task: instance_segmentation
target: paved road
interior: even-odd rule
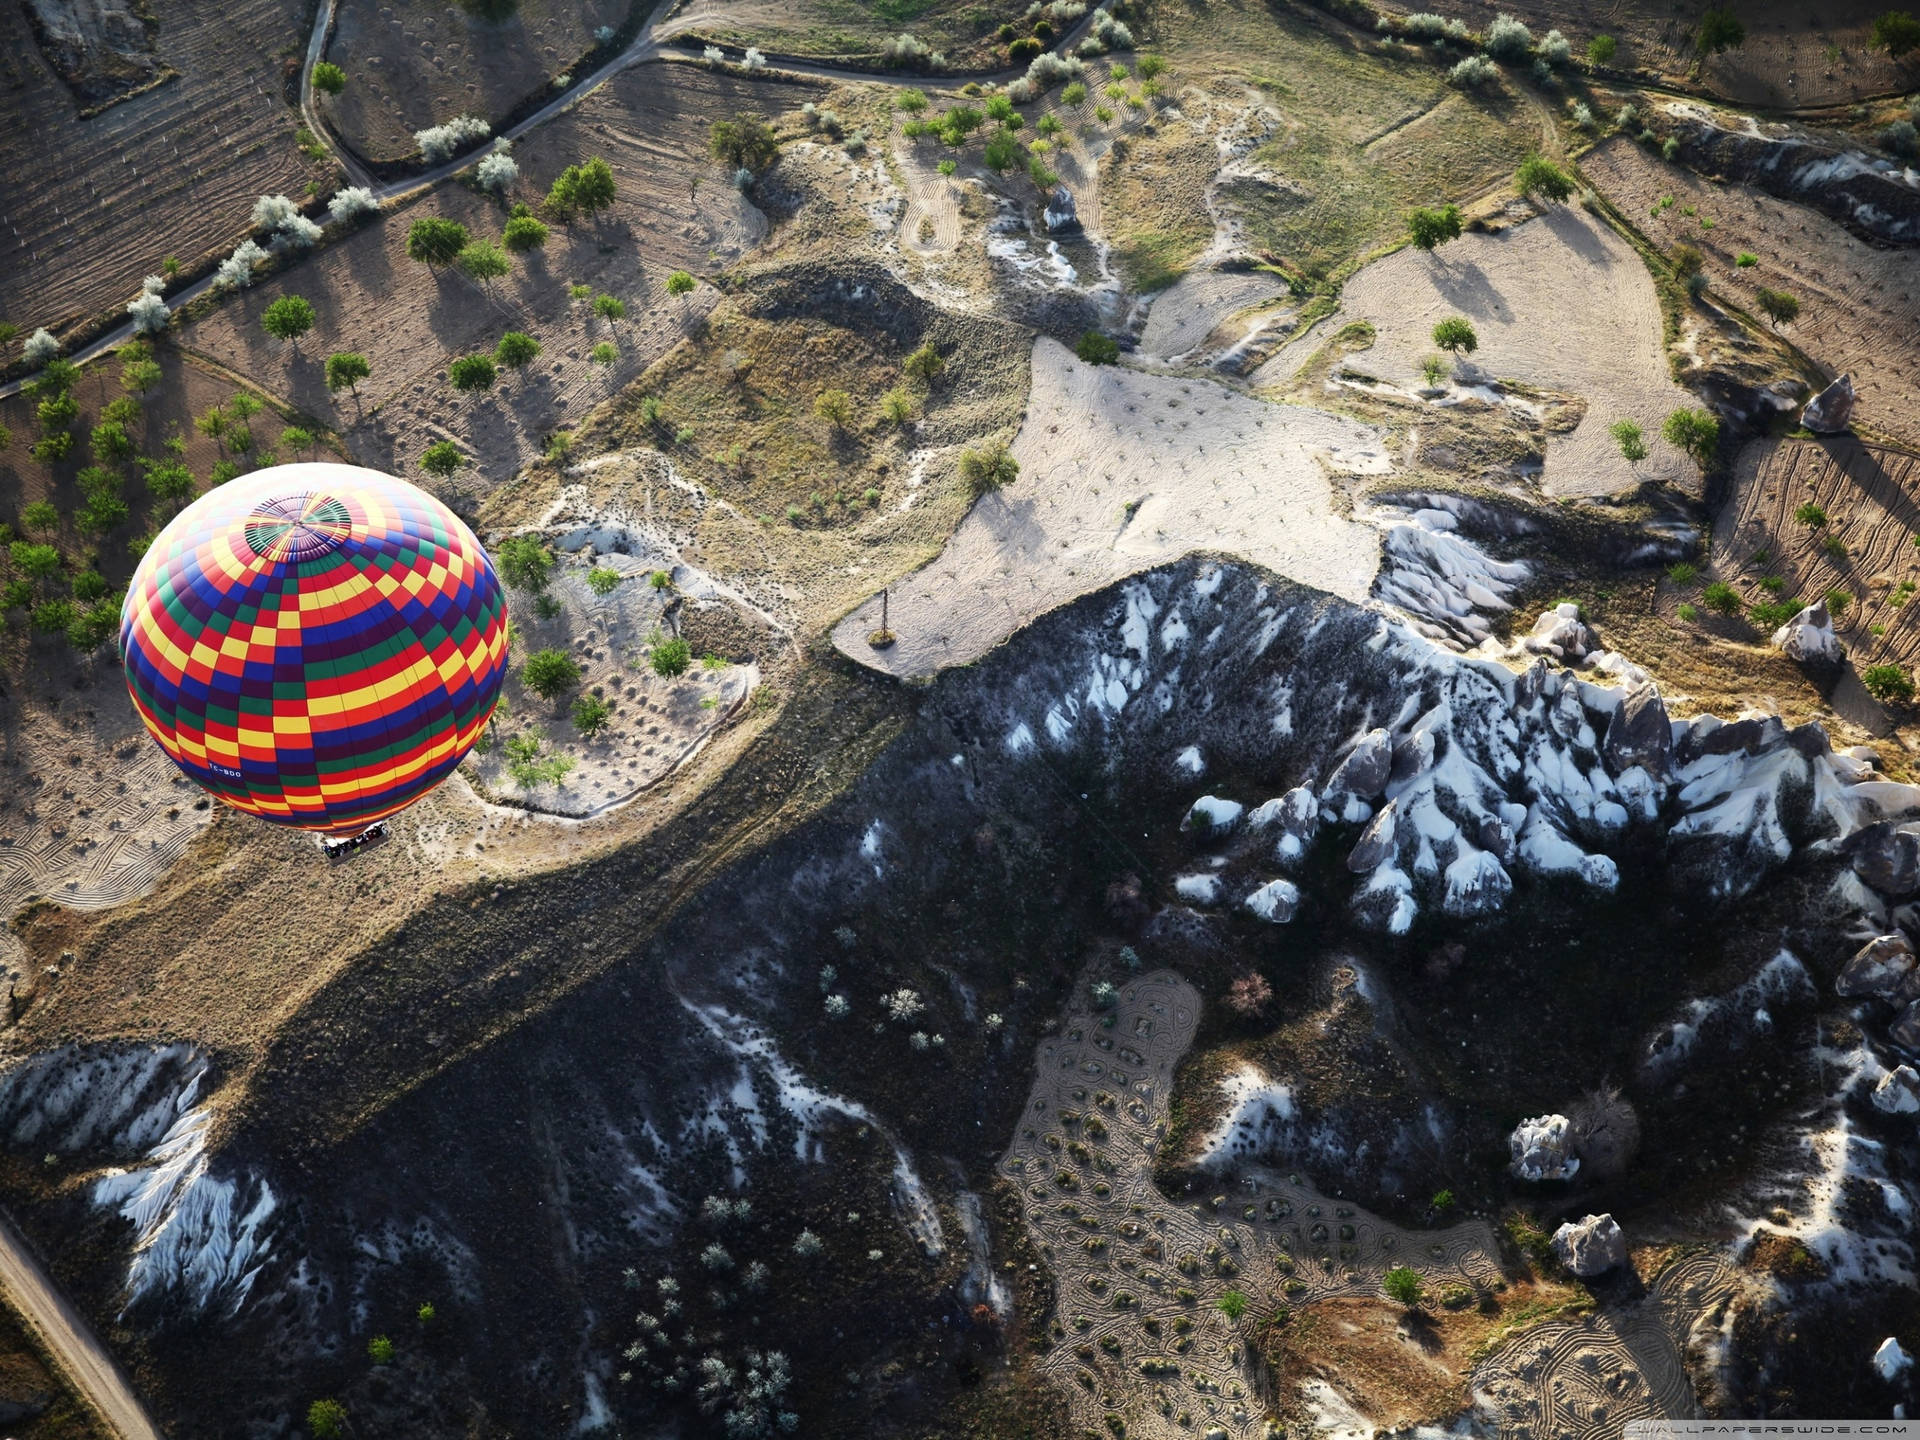
[[[50,1279],[10,1220],[0,1214],[0,1286],[50,1354],[63,1375],[100,1416],[119,1440],[166,1440],[108,1351]]]

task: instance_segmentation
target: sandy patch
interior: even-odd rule
[[[1230,272],[1207,270],[1189,273],[1153,301],[1140,342],[1141,351],[1157,359],[1193,363],[1219,359],[1292,316],[1298,308],[1290,302],[1287,282],[1267,271]]]
[[[886,673],[915,677],[974,660],[1036,616],[1124,576],[1205,549],[1228,550],[1280,573],[1356,601],[1364,598],[1379,565],[1375,533],[1335,514],[1329,471],[1385,473],[1391,464],[1373,432],[1352,421],[1305,408],[1261,403],[1203,381],[1162,378],[1124,368],[1086,366],[1056,342],[1041,338],[1032,354],[1033,384],[1026,420],[1012,450],[1022,469],[1016,485],[978,501],[939,558],[892,590],[889,619],[899,643],[881,652],[865,643],[880,621],[878,597],[859,606],[833,630],[834,643],[845,653]]]
[[[1578,207],[1558,206],[1539,217],[1495,234],[1469,234],[1432,255],[1407,247],[1361,270],[1345,287],[1341,312],[1318,333],[1329,336],[1350,322],[1367,321],[1377,332],[1373,346],[1344,360],[1344,369],[1404,386],[1419,383],[1420,361],[1436,351],[1430,335],[1437,321],[1455,314],[1469,319],[1480,343],[1461,372],[1572,394],[1588,401],[1588,414],[1571,433],[1547,440],[1543,484],[1552,495],[1602,495],[1626,490],[1647,479],[1695,488],[1698,470],[1657,434],[1668,413],[1695,400],[1669,378],[1657,292],[1643,262],[1624,240]],[[1635,469],[1621,458],[1606,428],[1621,417],[1639,422],[1653,453]],[[1255,384],[1284,385],[1300,355],[1291,348],[1254,374]]]

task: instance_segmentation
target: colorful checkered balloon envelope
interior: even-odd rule
[[[406,482],[347,464],[311,463],[266,468],[213,489],[182,511],[159,535],[136,570],[122,611],[121,644],[129,692],[148,730],[187,776],[230,805],[276,823],[348,837],[407,806],[445,778],[479,737],[498,700],[508,656],[504,596],[490,561],[471,531],[440,502]]]

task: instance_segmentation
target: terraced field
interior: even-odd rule
[[[1661,161],[1628,139],[1612,138],[1598,146],[1580,161],[1585,174],[1645,233],[1664,248],[1686,243],[1702,252],[1713,291],[1758,314],[1753,296],[1760,286],[1789,292],[1801,300],[1801,317],[1783,329],[1788,338],[1834,373],[1851,373],[1860,398],[1855,418],[1863,428],[1920,447],[1920,250],[1875,248],[1813,211],[1736,185],[1717,183]],[[1734,261],[1742,251],[1756,254],[1759,263],[1742,269]]]
[[[117,311],[169,254],[190,266],[205,254],[228,250],[246,232],[252,202],[261,192],[300,194],[309,178],[323,174],[296,147],[298,119],[283,90],[288,48],[300,41],[305,10],[299,0],[241,0],[233,5],[169,8],[160,25],[156,51],[180,77],[79,121],[71,93],[43,61],[20,6],[0,7],[0,67],[9,79],[8,114],[32,119],[0,126],[0,172],[6,176],[4,207],[0,207],[0,317],[26,332],[43,325],[60,334],[95,316]]]
[[[1920,458],[1840,437],[1817,441],[1786,439],[1758,440],[1739,457],[1732,493],[1716,524],[1713,549],[1716,574],[1732,583],[1747,603],[1793,599],[1809,602],[1836,590],[1850,599],[1835,621],[1856,668],[1889,661],[1912,667],[1920,663],[1920,606],[1909,602],[1920,586],[1920,503]]]

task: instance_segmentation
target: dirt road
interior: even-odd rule
[[[101,1341],[53,1283],[10,1220],[0,1214],[0,1289],[44,1346],[61,1373],[120,1440],[164,1440],[164,1436]]]

